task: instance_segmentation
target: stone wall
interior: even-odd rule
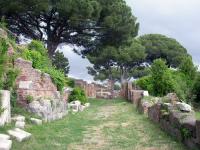
[[[23,105],[27,103],[26,101],[26,97],[29,95],[35,97],[40,97],[53,98],[57,96],[58,92],[57,93],[57,88],[53,83],[51,78],[48,74],[44,73],[43,73],[39,70],[33,68],[32,66],[32,62],[24,60],[20,58],[19,58],[17,59],[16,59],[14,64],[15,66],[16,69],[17,67],[20,71],[20,74],[17,79],[16,81],[18,97],[18,102]]]
[[[181,103],[181,108],[184,104],[187,108],[189,104],[178,102],[178,98],[175,93],[170,93],[163,99],[167,99],[169,103],[162,103],[162,100],[159,98],[154,98],[154,100],[144,98],[145,92],[141,90],[134,90],[129,87],[128,83],[124,84],[121,92],[124,97],[125,98],[130,101],[135,105],[139,112],[146,114],[150,120],[152,120],[154,123],[159,125],[161,129],[168,133],[170,135],[174,137],[178,140],[182,142],[190,149],[200,149],[200,120],[195,119],[195,113],[192,111],[184,111],[188,109],[185,109],[181,110],[182,108],[180,110],[180,105]],[[128,94],[131,93],[130,95]]]
[[[107,99],[112,98],[111,95],[110,89],[109,88],[111,87],[107,87],[99,84],[91,83],[87,83],[86,81],[80,80],[75,80],[75,86],[82,88],[85,92],[87,97],[92,98],[103,98]],[[116,96],[120,95],[117,93],[112,94],[115,96]]]
[[[43,73],[39,70],[33,68],[32,66],[32,62],[24,60],[20,58],[19,58],[15,60],[14,64],[15,68],[19,69],[20,73],[16,81],[18,97],[17,103],[27,108],[30,112],[34,113],[43,118],[44,121],[50,121],[58,119],[60,119],[67,114],[67,102],[70,91],[69,89],[65,88],[62,94],[58,91],[56,86],[52,81],[51,77],[47,74]],[[27,96],[31,96],[33,97],[33,101],[28,103]]]
[[[91,83],[92,84],[88,84],[86,81],[82,80],[75,80],[75,86],[82,88],[85,92],[87,97],[92,98],[96,98],[96,89],[95,84]]]
[[[2,112],[1,114],[0,112],[0,126],[4,126],[6,123],[10,123],[11,121],[11,114],[10,99],[10,91],[2,90],[0,92],[0,105]]]

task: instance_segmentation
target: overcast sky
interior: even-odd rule
[[[196,64],[200,64],[200,0],[126,0],[128,5],[132,8],[134,16],[136,16],[140,25],[140,35],[152,33],[156,33],[163,34],[176,39],[178,41],[184,46],[193,57],[193,59]],[[90,63],[85,59],[83,59],[72,52],[72,49],[68,46],[64,46],[62,50],[68,58],[70,62],[70,71],[69,75],[76,78],[80,78],[84,79],[88,81],[92,80],[92,77],[88,75],[86,67]]]

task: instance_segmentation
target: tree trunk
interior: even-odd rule
[[[56,50],[58,46],[58,44],[54,42],[50,41],[47,42],[47,47],[49,58],[52,58],[55,53]]]

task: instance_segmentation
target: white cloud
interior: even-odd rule
[[[189,52],[193,57],[195,62],[200,64],[200,41],[199,43],[200,35],[200,17],[198,16],[200,13],[200,1],[198,0],[126,0],[128,5],[133,9],[133,14],[137,17],[140,24],[140,34],[157,33],[163,34],[174,38],[178,40],[183,46],[187,48]]]
[[[65,57],[67,57],[69,60],[70,69],[69,76],[73,78],[79,79],[83,79],[89,82],[93,81],[93,80],[92,76],[88,75],[86,66],[91,66],[90,62],[86,59],[84,59],[79,55],[73,52],[73,50],[74,46],[68,45],[63,45],[58,49],[64,53]]]

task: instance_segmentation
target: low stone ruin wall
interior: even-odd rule
[[[0,92],[0,105],[1,109],[0,116],[0,126],[4,126],[6,123],[10,123],[11,121],[11,114],[10,99],[10,91],[2,90]]]
[[[33,68],[32,66],[32,62],[24,60],[20,58],[19,58],[15,60],[14,64],[15,68],[19,69],[20,70],[20,74],[17,78],[16,82],[17,88],[18,98],[17,103],[25,107],[30,111],[38,115],[44,119],[45,121],[49,121],[59,119],[66,115],[67,113],[67,100],[70,93],[69,90],[65,89],[62,94],[58,91],[56,86],[52,81],[51,77],[47,74],[43,73],[39,70]],[[29,96],[33,97],[33,98],[32,102],[28,102],[27,97]]]
[[[90,84],[85,81],[81,80],[75,80],[75,86],[82,88],[85,92],[87,97],[92,98],[97,98],[110,99],[119,97],[119,91],[114,91],[112,94],[109,86],[108,87],[94,83],[90,83]]]
[[[40,98],[34,101],[29,104],[29,111],[36,114],[42,118],[45,122],[49,122],[53,120],[57,120],[62,118],[67,115],[67,102],[59,99],[52,99],[54,100]]]
[[[91,83],[92,84],[89,84],[85,81],[81,80],[75,80],[75,86],[82,88],[85,92],[87,97],[92,98],[96,98],[96,88],[95,84]]]
[[[192,107],[187,104],[179,102],[178,98],[175,93],[170,93],[161,100],[160,98],[152,97],[154,98],[148,97],[143,97],[148,95],[145,91],[139,90],[134,90],[127,82],[123,87],[121,92],[123,97],[132,102],[136,107],[139,112],[148,116],[149,119],[160,126],[162,130],[163,130],[183,143],[190,149],[200,149],[200,120],[195,119],[195,112],[189,109]],[[168,102],[162,102],[163,99]]]
[[[21,104],[26,104],[26,97],[30,95],[31,96],[36,97],[40,96],[39,97],[53,98],[56,97],[58,93],[57,88],[53,83],[50,76],[48,74],[44,73],[43,73],[39,70],[33,68],[32,66],[32,62],[24,60],[20,58],[19,58],[15,60],[15,68],[17,68],[20,70],[20,74],[17,79],[16,81],[18,97],[18,102]]]

